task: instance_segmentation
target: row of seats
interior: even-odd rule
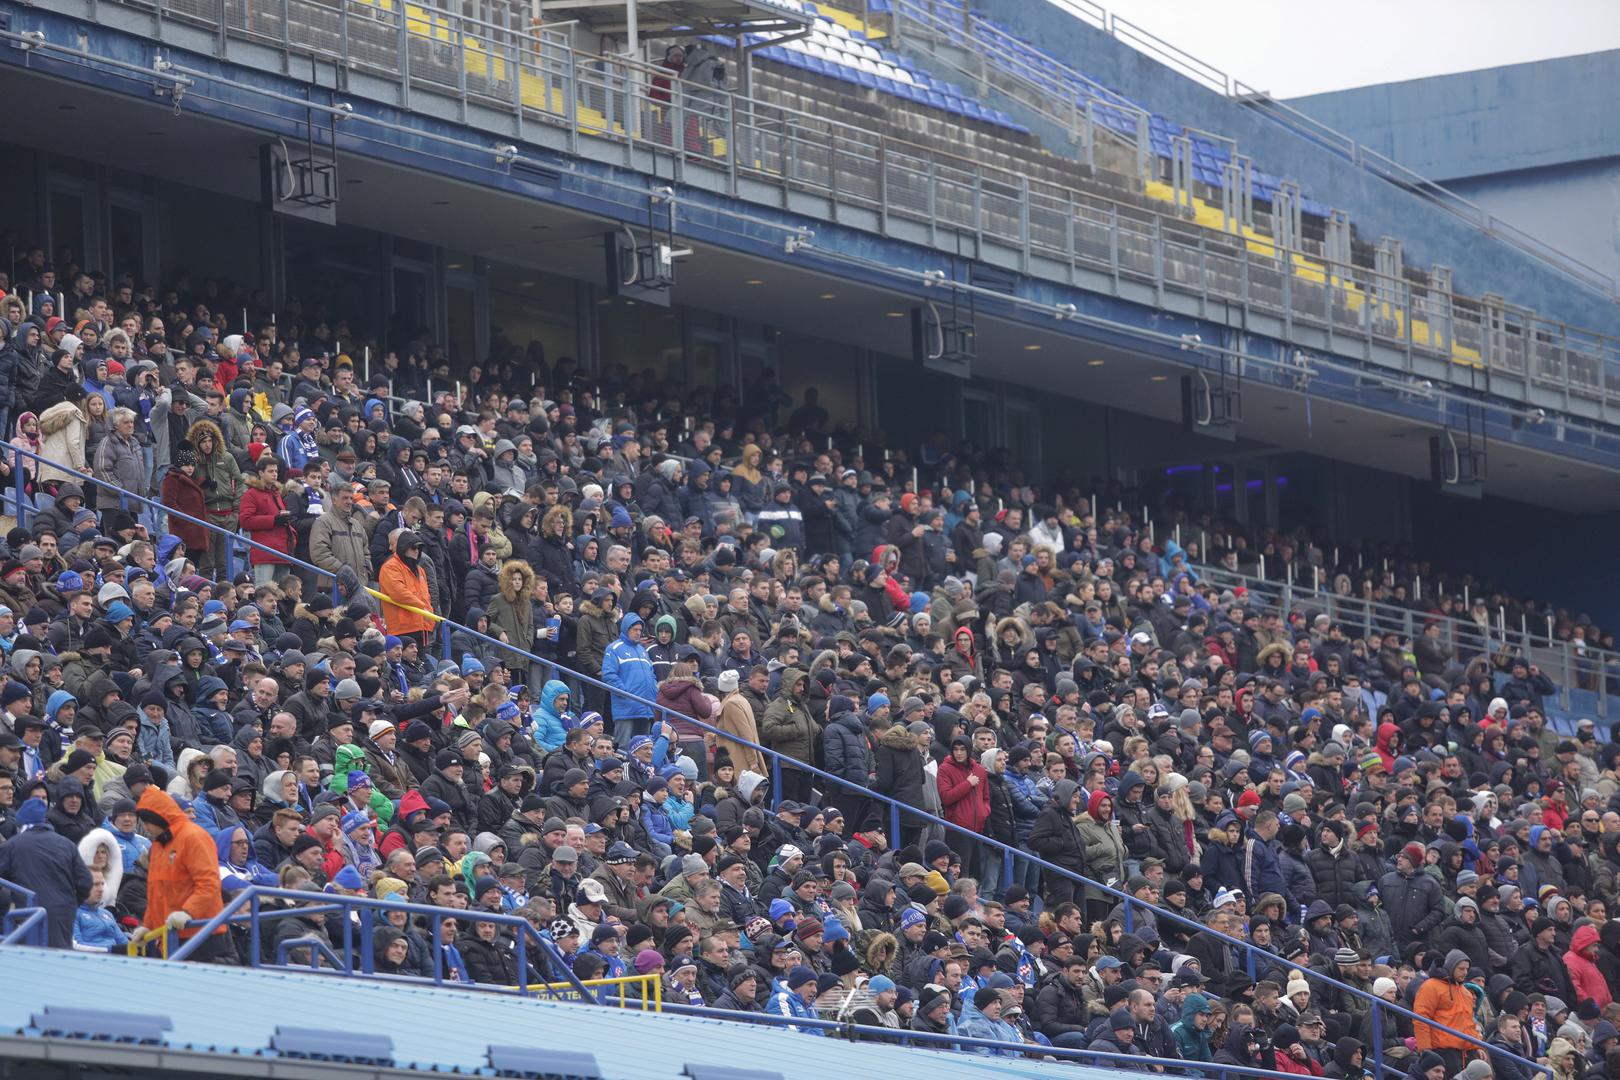
[[[1089,101],[1099,124],[1129,140],[1137,138],[1138,116],[1147,113],[1150,149],[1157,157],[1172,157],[1174,140],[1187,135],[1191,143],[1193,177],[1214,190],[1225,186],[1223,167],[1232,157],[1227,145],[1189,131],[1167,118],[1151,112],[1124,94],[1102,86],[1019,37],[993,19],[975,13],[966,21],[974,30],[964,29],[961,0],[932,0],[934,10],[944,13],[931,27],[950,36],[956,46],[993,59],[998,54],[1007,57],[1018,74],[1051,92],[1056,97],[1073,99],[1082,109]],[[1284,180],[1261,169],[1251,169],[1251,187],[1254,195],[1265,202],[1273,202]],[[1308,214],[1326,217],[1328,206],[1307,197],[1301,197],[1301,209]],[[894,10],[889,0],[877,0],[869,5],[870,12],[889,14]]]
[[[847,82],[915,104],[1023,135],[1030,130],[1004,111],[987,106],[955,84],[940,80],[894,52],[874,44],[860,29],[852,29],[803,0],[774,0],[780,6],[814,16],[815,23],[808,36],[761,48],[755,58],[805,71],[811,74]],[[770,41],[775,35],[749,35],[750,42]],[[731,44],[726,38],[707,38],[722,47]]]

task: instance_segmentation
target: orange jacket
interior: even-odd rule
[[[1475,1038],[1481,1038],[1473,1015],[1476,1001],[1472,991],[1444,976],[1429,977],[1419,988],[1413,1006],[1413,1011],[1419,1015]],[[1447,1032],[1420,1022],[1415,1022],[1414,1032],[1418,1048],[1424,1050],[1441,1048],[1467,1051],[1475,1049],[1473,1045]]]
[[[384,562],[379,573],[379,590],[384,596],[426,611],[433,611],[433,604],[426,574],[419,564],[413,571],[396,555],[392,555]],[[402,636],[424,631],[432,634],[436,622],[431,618],[415,613],[385,599],[382,605],[383,620],[389,634]]]
[[[141,795],[137,809],[158,814],[167,822],[172,839],[167,843],[154,842],[149,855],[147,903],[142,925],[154,929],[162,925],[172,912],[183,909],[195,920],[207,920],[222,910],[221,883],[216,845],[204,829],[189,818],[169,794],[152,784]],[[179,932],[182,938],[192,936],[194,929]]]

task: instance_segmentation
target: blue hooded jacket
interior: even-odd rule
[[[212,695],[229,689],[223,680],[215,676],[204,676],[197,684],[197,703],[191,709],[198,722],[205,745],[230,744],[233,737],[233,726],[230,715],[226,712],[204,703]]]
[[[652,702],[657,696],[657,683],[646,647],[629,639],[629,630],[643,621],[639,615],[632,612],[624,615],[620,622],[620,637],[605,649],[602,667],[602,680],[617,691],[612,696],[612,715],[616,721],[631,719],[650,719],[653,715]],[[624,694],[633,694],[645,700],[634,700]]]
[[[532,741],[542,749],[548,752],[563,745],[569,725],[565,723],[565,714],[557,712],[554,706],[557,697],[570,693],[568,686],[562,681],[553,679],[546,682],[542,689],[539,700],[533,711],[534,728],[531,734]]]
[[[251,885],[275,887],[279,884],[278,876],[253,858],[253,845],[252,836],[244,826],[236,825],[219,830],[215,836],[216,850],[220,871],[222,892],[231,893]],[[230,863],[230,849],[231,839],[238,831],[248,838],[249,859],[245,865]]]

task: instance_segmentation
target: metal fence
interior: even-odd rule
[[[520,130],[530,122],[561,130],[571,153],[587,138],[617,145],[627,167],[645,163],[645,151],[670,153],[677,183],[702,170],[729,193],[760,197],[750,184],[767,184],[783,207],[801,193],[826,199],[833,217],[844,207],[872,212],[882,233],[905,221],[908,238],[922,225],[934,246],[982,258],[991,246],[1014,254],[1021,269],[1113,290],[1146,285],[1158,300],[1171,293],[1198,298],[1200,311],[1279,319],[1286,335],[1307,327],[1320,333],[1331,351],[1409,372],[1418,358],[1506,375],[1562,399],[1620,405],[1620,340],[1537,316],[1496,299],[1466,298],[1430,285],[1195,225],[1184,218],[1000,168],[852,124],[725,91],[657,82],[662,72],[627,59],[579,53],[563,35],[504,20],[495,24],[453,13],[377,0],[115,0],[165,19],[212,29],[223,54],[228,39],[244,39],[319,57],[394,83],[403,107],[419,89],[460,101],[463,116],[474,105],[515,114]],[[219,73],[172,68],[190,78],[257,92]],[[1474,388],[1472,369],[1453,380]]]
[[[1213,565],[1196,564],[1191,567],[1206,582],[1223,587],[1248,589],[1249,596],[1277,609],[1285,618],[1296,611],[1327,614],[1353,631],[1393,633],[1414,641],[1431,621],[1441,626],[1441,642],[1450,653],[1463,658],[1495,656],[1505,651],[1523,656],[1557,684],[1559,705],[1564,709],[1576,707],[1575,692],[1590,691],[1598,716],[1609,716],[1609,678],[1620,675],[1620,655],[1557,638],[1551,616],[1539,625],[1524,615],[1512,622],[1503,606],[1489,612],[1485,623],[1431,612],[1418,607],[1386,603],[1335,591],[1331,573],[1313,571],[1301,572],[1293,563],[1273,568],[1274,576],[1256,576]]]

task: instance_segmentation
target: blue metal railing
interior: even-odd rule
[[[1365,1001],[1372,1014],[1373,1045],[1368,1051],[1376,1073],[1385,1071],[1381,1033],[1385,1013],[1404,1017],[1451,1036],[1489,1055],[1512,1057],[1478,1037],[1429,1020],[1404,1007],[1221,932],[1179,912],[1143,902],[1120,889],[1082,876],[1037,856],[908,805],[707,723],[618,688],[437,614],[440,624],[497,647],[499,655],[520,657],[560,675],[652,709],[654,716],[668,720],[672,717],[762,753],[771,764],[771,797],[773,809],[781,799],[781,771],[784,766],[815,777],[833,790],[846,790],[888,806],[892,836],[899,837],[901,814],[974,840],[1002,853],[1004,868],[1018,859],[1122,902],[1127,928],[1133,925],[1132,913],[1137,907],[1153,913],[1156,920],[1165,920],[1214,937],[1244,957],[1249,976],[1254,977],[1260,964],[1299,973],[1309,983],[1330,986],[1340,993]],[[229,540],[273,554],[278,560],[325,577],[335,578],[335,573],[255,542],[212,523],[162,507],[166,512],[224,535]],[[7,450],[47,464],[67,474],[146,505],[162,506],[151,498],[110,485],[23,448],[12,446]],[[311,894],[249,888],[226,906],[229,911],[242,902],[244,894],[278,892],[307,903]],[[1550,1068],[1522,1058],[1512,1059],[1526,1071],[1551,1074]],[[181,953],[188,956],[198,945],[194,938]],[[222,911],[209,925],[222,925],[226,916]],[[15,470],[21,496],[21,470]],[[345,898],[361,902],[368,898]]]
[[[316,955],[326,958],[333,974],[385,977],[376,971],[372,944],[378,927],[370,913],[399,911],[428,918],[434,963],[433,977],[408,980],[439,985],[468,985],[446,977],[443,954],[439,948],[443,921],[486,922],[513,928],[518,987],[480,987],[530,997],[529,960],[533,955],[542,983],[564,983],[569,990],[546,990],[546,996],[585,1001],[595,1000],[590,991],[580,982],[553,943],[523,917],[509,913],[439,907],[363,896],[252,886],[237,891],[219,913],[207,920],[192,920],[187,926],[196,932],[170,953],[170,960],[183,961],[191,957],[212,934],[224,927],[238,923],[248,929],[250,966],[262,966],[265,925],[275,919],[338,915],[342,937],[329,945],[314,936],[283,940],[277,944],[276,965],[287,966],[286,955],[292,949],[311,948],[310,969],[318,970]],[[289,906],[267,908],[264,901],[280,901]]]
[[[14,895],[20,902],[5,913],[4,919],[0,921],[0,946],[13,945],[30,945],[45,947],[48,943],[47,911],[37,904],[37,893],[8,879],[0,878],[0,892],[8,892]]]

